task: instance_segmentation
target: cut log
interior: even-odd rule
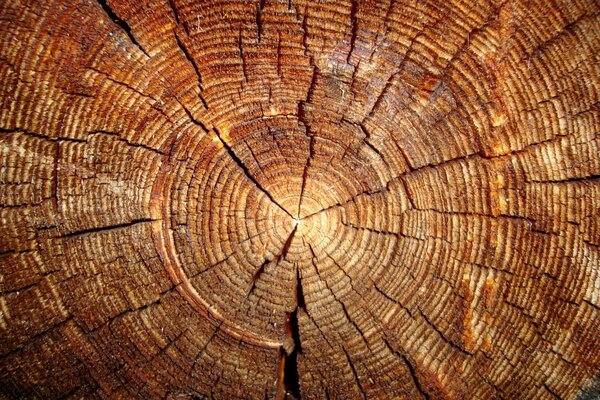
[[[600,13],[597,0],[557,1],[393,0],[145,0],[0,1],[0,398],[339,399],[590,399],[600,397]]]

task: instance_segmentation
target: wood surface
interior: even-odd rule
[[[596,0],[421,0],[264,0],[258,1],[190,0],[0,0],[0,398],[338,399],[593,399],[600,395],[600,3]]]

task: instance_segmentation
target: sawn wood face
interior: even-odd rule
[[[600,396],[600,124],[599,103],[600,5],[597,1],[271,0],[115,0],[0,1],[0,398],[340,399],[591,399]]]

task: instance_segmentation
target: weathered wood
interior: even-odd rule
[[[0,3],[0,396],[7,398],[98,397],[102,398],[335,399],[567,399],[600,397],[600,124],[599,105],[600,4],[596,1],[483,1],[133,0],[5,1]]]

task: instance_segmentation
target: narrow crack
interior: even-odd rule
[[[252,235],[245,239],[239,242],[234,244],[236,246],[234,250],[233,250],[228,254],[216,262],[204,267],[204,269],[194,274],[188,275],[188,279],[192,279],[197,277],[210,271],[222,264],[226,262],[233,256],[237,253],[239,247],[255,238],[265,234],[267,232],[263,231],[256,234]],[[266,243],[265,246],[266,249]]]
[[[108,5],[107,0],[97,0],[98,3],[113,22],[117,24],[125,33],[133,44],[150,59],[150,56],[138,42],[135,38],[129,25],[125,21],[118,17],[112,8]]]
[[[282,53],[281,36],[281,32],[278,32],[277,54],[277,73],[280,78],[283,76],[282,73]],[[269,90],[272,90],[271,86],[269,86]],[[271,99],[271,96],[268,97]]]
[[[277,202],[274,198],[256,179],[250,172],[246,166],[239,158],[235,153],[229,144],[223,139],[221,133],[215,126],[214,130],[219,140],[223,145],[229,155],[244,173],[249,180],[262,192],[276,205],[294,220],[294,216],[290,213],[281,205]]]
[[[304,220],[312,217],[316,215],[327,211],[335,208],[342,207],[346,205],[356,201],[360,196],[372,196],[377,194],[381,194],[389,190],[388,185],[392,182],[399,179],[399,177],[393,177],[390,181],[386,183],[386,186],[381,188],[374,191],[364,191],[356,194],[344,202],[336,203],[330,206],[323,208],[308,215],[303,217]]]
[[[141,143],[134,143],[124,138],[117,132],[108,131],[104,130],[98,130],[96,131],[87,132],[88,136],[92,136],[102,134],[110,136],[114,136],[118,141],[122,142],[131,147],[138,148],[142,148],[146,150],[150,151],[163,156],[167,154],[165,152]]]
[[[448,343],[452,347],[460,352],[460,353],[472,356],[473,353],[465,349],[461,346],[448,338],[427,316],[419,307],[418,311],[428,325],[430,326],[437,332],[444,342]]]
[[[350,223],[342,223],[343,226],[353,229],[361,231],[365,231],[370,232],[376,234],[384,235],[388,235],[397,237],[401,237],[403,235],[399,232],[395,232],[382,230],[378,230],[373,228],[364,227],[359,225],[355,225]]]
[[[87,143],[87,141],[83,139],[70,138],[64,137],[60,137],[54,138],[40,133],[29,131],[18,127],[14,129],[8,129],[0,128],[0,134],[15,134],[19,133],[28,136],[49,141],[50,142],[64,142],[83,143]]]
[[[297,218],[300,218],[301,212],[302,203],[304,195],[307,180],[308,176],[308,172],[311,164],[311,162],[314,156],[314,136],[310,136],[309,153],[305,167],[303,171],[301,191],[299,197],[297,213]]]
[[[244,58],[243,43],[242,28],[240,25],[237,42],[239,54],[242,64],[242,73],[244,78],[244,82],[247,83],[248,82],[247,67],[245,57]]]
[[[168,0],[168,3],[173,11],[175,17],[175,21],[177,25],[181,25],[181,24],[178,11],[175,5],[175,1],[173,0]]]
[[[153,97],[144,93],[138,89],[128,83],[117,80],[108,73],[101,70],[95,67],[88,67],[86,68],[97,73],[103,76],[108,80],[116,84],[124,87],[144,98],[152,101],[151,108],[165,117],[166,120],[173,125],[174,125],[173,121],[170,118],[162,109],[156,106],[157,103],[162,104],[162,99]]]
[[[174,30],[174,35],[178,46],[186,58],[192,66],[197,76],[199,86],[202,92],[203,88],[203,80],[197,63],[191,55],[188,49],[184,44],[178,34]]]
[[[341,347],[341,348],[347,359],[349,365],[353,374],[357,387],[360,393],[363,400],[367,400],[367,396],[365,391],[360,381],[359,376],[353,363],[346,349],[342,346]]]
[[[68,233],[57,236],[57,238],[69,238],[99,232],[113,230],[132,226],[141,223],[152,222],[157,221],[157,219],[145,218],[137,219],[129,222],[118,224],[106,226],[89,228]]]
[[[371,135],[364,124],[365,123],[356,123],[349,120],[343,117],[341,121],[346,123],[352,126],[356,127],[363,133],[364,137],[362,140],[362,142],[377,154],[381,159],[389,168],[390,166],[382,153],[380,149],[376,148],[371,142]]]
[[[350,63],[350,59],[355,47],[356,37],[357,39],[358,25],[357,17],[358,9],[358,0],[352,0],[350,13],[351,35],[350,48],[348,52],[347,58],[346,60],[349,65]]]
[[[265,1],[267,0],[260,0],[260,1],[257,5],[256,15],[257,35],[257,39],[259,44],[261,42],[263,29],[262,24],[262,14],[261,14],[265,6]]]
[[[388,349],[392,354],[396,354],[405,364],[412,378],[415,387],[423,397],[426,400],[430,400],[431,397],[429,395],[424,389],[417,375],[415,368],[413,364],[406,355],[393,349],[392,347],[386,339],[382,339],[384,343]]]

